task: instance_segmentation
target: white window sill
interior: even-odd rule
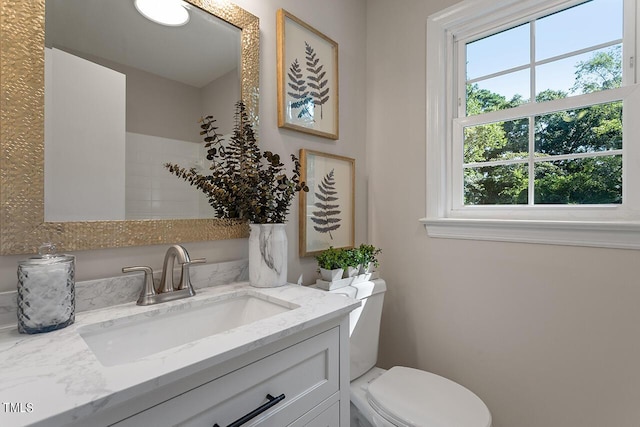
[[[425,225],[429,237],[477,240],[482,240],[544,244],[633,249],[640,249],[640,223],[634,222],[608,222],[548,221],[514,220],[462,219],[458,218],[424,218],[419,221]]]

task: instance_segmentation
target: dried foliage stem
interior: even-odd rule
[[[217,217],[224,218],[243,219],[253,223],[263,224],[268,223],[285,223],[292,199],[296,193],[309,190],[305,183],[300,181],[300,164],[298,158],[292,154],[291,159],[294,164],[293,172],[288,176],[278,154],[267,151],[261,152],[258,147],[255,135],[244,105],[241,101],[236,104],[234,130],[229,142],[226,146],[222,137],[218,132],[212,115],[200,119],[200,126],[207,150],[207,159],[211,162],[209,175],[202,175],[194,168],[187,169],[171,163],[164,164],[166,168],[172,173],[200,190],[208,197],[208,201],[215,211]]]

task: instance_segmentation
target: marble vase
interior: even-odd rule
[[[251,285],[255,287],[276,287],[285,285],[287,281],[287,266],[288,248],[287,238],[285,230],[285,224],[250,224],[249,251],[249,280]]]

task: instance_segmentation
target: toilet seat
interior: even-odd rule
[[[382,374],[369,385],[367,393],[367,398],[370,404],[379,415],[396,426],[405,427],[491,427],[491,415],[488,409],[481,399],[468,389],[450,380],[431,373],[411,368],[396,366]]]

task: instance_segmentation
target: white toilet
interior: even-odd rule
[[[491,415],[486,405],[473,392],[450,380],[428,372],[405,367],[396,367],[386,370],[376,367],[381,316],[386,283],[381,278],[330,291],[334,293],[344,294],[362,301],[362,306],[350,313],[350,339],[351,421],[351,427],[367,426],[384,427],[491,427]]]

